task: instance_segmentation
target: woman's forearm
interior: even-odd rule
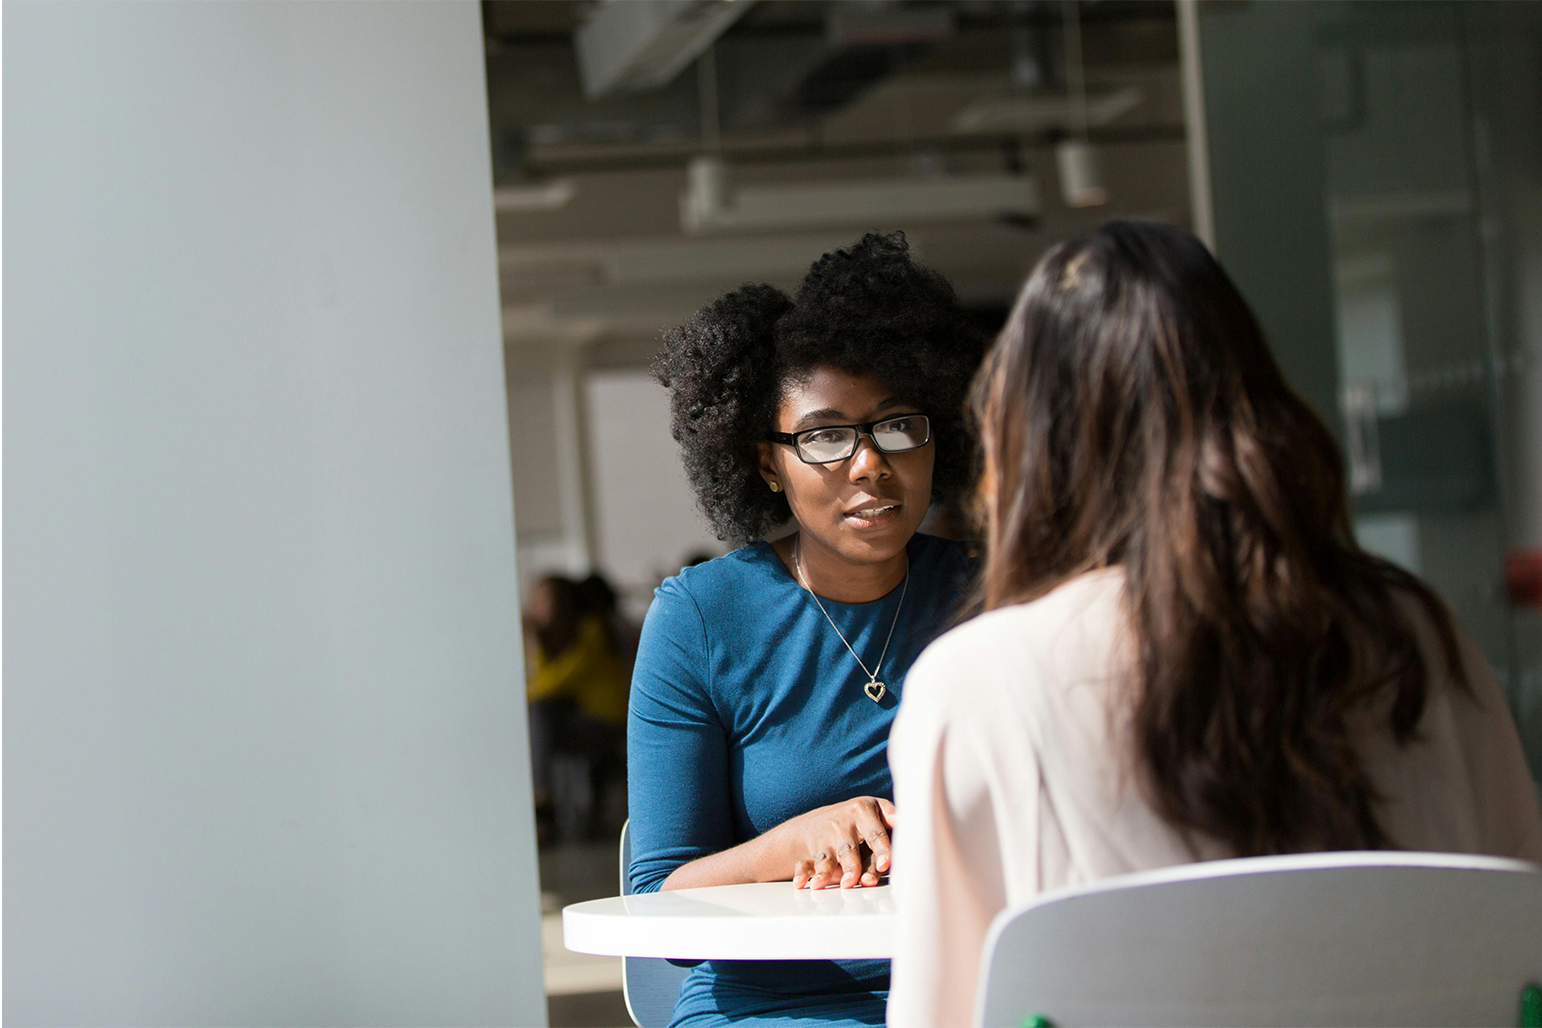
[[[885,799],[865,795],[820,807],[785,821],[750,841],[678,867],[662,883],[661,890],[789,880],[797,887],[821,888],[839,883],[842,888],[878,884],[880,874],[889,870],[890,845],[888,832],[896,824],[893,804]]]
[[[660,890],[667,890],[759,882],[791,880],[794,861],[780,842],[778,829],[773,829],[753,839],[720,852],[696,859],[675,869],[660,886]]]

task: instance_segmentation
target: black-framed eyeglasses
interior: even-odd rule
[[[906,414],[863,424],[823,426],[792,433],[770,432],[769,440],[793,446],[800,459],[808,464],[828,464],[850,458],[855,452],[861,435],[868,435],[879,450],[885,453],[898,453],[920,448],[930,442],[930,425],[928,416],[920,414]]]

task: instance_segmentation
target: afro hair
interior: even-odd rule
[[[684,467],[701,508],[719,538],[738,544],[760,539],[792,516],[785,495],[768,491],[759,473],[757,444],[766,438],[786,388],[821,366],[872,377],[931,415],[936,450],[932,498],[952,501],[969,482],[973,448],[963,407],[969,384],[982,359],[987,340],[942,275],[913,262],[903,233],[868,234],[851,246],[827,254],[816,261],[793,299],[770,285],[746,285],[701,308],[688,322],[669,332],[652,368],[655,378],[671,391],[671,435],[681,444]]]

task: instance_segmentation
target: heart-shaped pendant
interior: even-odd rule
[[[886,691],[886,687],[884,683],[875,679],[868,682],[864,687],[864,691],[871,700],[876,703],[880,702]]]

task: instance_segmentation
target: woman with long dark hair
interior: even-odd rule
[[[1326,427],[1284,381],[1251,311],[1217,262],[1188,232],[1153,224],[1114,222],[1049,252],[1033,272],[975,384],[972,401],[985,457],[977,501],[987,543],[978,617],[943,637],[917,661],[891,740],[890,762],[906,825],[896,839],[894,883],[901,918],[889,1024],[944,1025],[970,1021],[981,944],[993,915],[1045,889],[1127,872],[1217,857],[1388,847],[1495,854],[1542,861],[1542,817],[1513,723],[1491,669],[1431,591],[1413,576],[1357,546],[1350,527],[1341,457]]]

